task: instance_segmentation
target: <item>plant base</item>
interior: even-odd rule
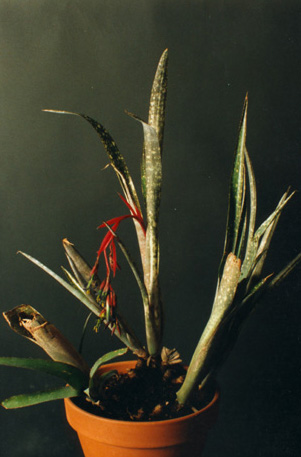
[[[213,425],[217,417],[218,409],[219,392],[217,390],[213,399],[206,407],[199,411],[190,415],[175,419],[150,422],[135,422],[114,420],[100,417],[86,412],[74,404],[71,399],[66,399],[65,404],[67,419],[72,428],[77,432],[85,457],[200,457],[209,430]],[[101,369],[105,371],[116,369],[120,372],[125,372],[136,365],[134,361],[127,361],[107,365]]]

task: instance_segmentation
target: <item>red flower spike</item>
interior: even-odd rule
[[[137,207],[130,204],[127,201],[123,196],[119,194],[120,197],[129,210],[131,214],[129,214],[113,218],[101,224],[98,228],[102,228],[106,227],[108,230],[103,239],[97,253],[97,257],[94,265],[91,271],[91,276],[97,273],[99,265],[99,260],[102,252],[104,256],[106,268],[106,277],[102,282],[99,289],[97,300],[104,308],[101,314],[107,321],[107,326],[114,321],[113,333],[116,327],[115,323],[117,322],[112,309],[115,308],[117,303],[115,291],[113,289],[110,283],[110,277],[111,271],[115,278],[116,270],[120,268],[117,262],[117,257],[115,239],[115,235],[114,234],[123,220],[130,218],[134,219],[138,221],[145,235],[146,231],[142,215],[140,211]],[[119,334],[121,330],[118,328]],[[109,247],[109,252],[106,251]]]
[[[123,201],[130,211],[132,215],[138,216],[142,216],[139,213],[139,211],[137,207],[135,207],[133,208],[123,196],[119,193],[118,194],[122,201]]]
[[[110,267],[113,273],[114,278],[115,277],[116,271],[116,269],[120,269],[120,267],[117,262],[117,258],[116,247],[115,243],[114,238],[113,238],[110,245],[109,261]]]
[[[107,254],[106,250],[103,251],[104,255],[105,261],[107,273],[107,280],[109,281],[110,272],[110,268]]]
[[[90,276],[93,277],[93,275],[97,274],[98,268],[98,263],[99,257],[98,257],[90,273]]]
[[[141,213],[139,209],[135,206],[134,207],[130,205],[124,197],[120,194],[118,194],[121,199],[125,204],[127,206],[131,213],[131,216],[139,222],[144,232],[145,235],[145,231],[146,232],[142,214]]]
[[[131,218],[134,216],[132,215],[124,215],[122,216],[116,217],[109,220],[104,223],[103,223],[97,227],[98,229],[106,227],[106,225],[110,225],[109,226],[117,224],[117,228],[119,224],[122,220],[129,218]]]

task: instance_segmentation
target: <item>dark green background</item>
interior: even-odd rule
[[[0,188],[1,312],[25,302],[35,307],[77,344],[85,312],[84,308],[57,285],[15,252],[20,249],[35,256],[58,272],[61,264],[66,265],[61,246],[61,239],[68,236],[92,263],[101,235],[94,229],[102,221],[126,211],[117,196],[118,184],[112,170],[100,171],[108,162],[96,135],[88,124],[78,118],[41,113],[42,108],[66,109],[86,113],[102,122],[111,132],[124,155],[134,177],[138,180],[142,135],[140,126],[124,114],[124,108],[146,118],[151,83],[159,56],[167,46],[170,52],[169,87],[164,156],[164,183],[161,216],[161,278],[166,315],[166,346],[177,347],[187,363],[210,312],[219,261],[222,253],[226,214],[228,183],[244,95],[249,90],[248,145],[256,173],[259,197],[258,224],[270,213],[288,186],[300,190],[301,110],[300,67],[301,35],[301,9],[298,1],[266,1],[86,0],[34,1],[0,0],[0,54],[1,132]],[[218,377],[223,397],[219,419],[211,435],[203,457],[298,457],[301,450],[298,435],[300,431],[300,267],[270,298],[261,303],[246,325],[237,345]],[[74,457],[82,455],[75,437],[65,423],[62,401],[16,411],[0,411],[0,454],[12,457]],[[300,250],[300,197],[298,193],[282,215],[267,266],[267,273],[277,271]],[[53,385],[51,379],[29,372],[1,367],[1,397]],[[134,282],[122,260],[123,269],[116,282],[120,307],[134,325],[142,319],[141,305]],[[43,356],[40,350],[11,332],[2,319],[0,325],[0,355]],[[119,345],[106,331],[96,335],[90,331],[84,353],[91,364],[101,354]],[[133,228],[126,221],[121,229],[122,237],[134,245]]]

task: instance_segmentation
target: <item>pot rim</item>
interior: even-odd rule
[[[160,424],[179,423],[192,419],[200,415],[211,408],[219,399],[220,395],[220,391],[218,385],[216,384],[215,392],[210,402],[205,406],[201,409],[193,413],[177,418],[163,420],[153,421],[129,421],[107,418],[93,414],[78,406],[74,403],[73,398],[65,398],[63,402],[68,403],[70,407],[79,412],[86,417],[90,419],[100,420],[108,424],[120,424],[118,425],[127,424],[134,424],[138,427],[145,427],[146,425],[150,427],[154,427]],[[136,360],[128,360],[126,361],[117,362],[101,366],[110,369],[114,366],[118,365],[119,367],[128,365],[130,363]]]

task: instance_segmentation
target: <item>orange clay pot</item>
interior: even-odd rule
[[[219,392],[217,390],[213,399],[204,409],[187,416],[170,420],[147,422],[135,422],[115,420],[99,417],[84,411],[73,403],[71,399],[65,399],[65,406],[67,419],[72,428],[77,432],[85,457],[200,457],[209,430],[213,425],[217,417],[218,409]],[[135,366],[136,361],[127,361],[104,365],[100,372],[104,372],[115,369],[122,373]]]

